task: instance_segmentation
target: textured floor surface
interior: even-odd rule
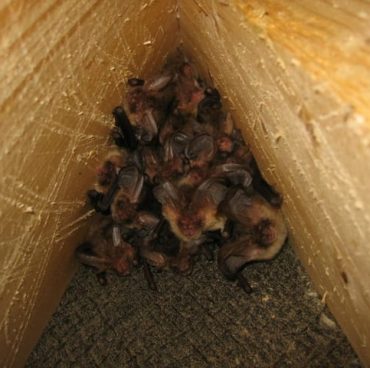
[[[155,275],[160,289],[157,293],[148,290],[142,273],[138,270],[129,278],[121,278],[110,274],[107,287],[100,286],[91,270],[81,267],[65,294],[58,309],[28,361],[27,367],[233,367],[336,367],[361,367],[355,354],[340,329],[328,322],[324,323],[322,313],[332,318],[311,288],[308,277],[303,271],[291,248],[287,246],[273,262],[250,265],[245,272],[256,291],[250,295],[243,294],[234,284],[223,281],[214,264],[203,261],[197,264],[191,276],[184,277],[165,273]]]

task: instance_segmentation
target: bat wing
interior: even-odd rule
[[[232,185],[241,185],[246,188],[250,187],[252,183],[252,177],[250,173],[244,165],[236,163],[228,163],[220,165],[215,167],[213,176],[222,178],[226,178],[230,181]]]
[[[250,236],[244,236],[236,241],[223,245],[220,249],[218,255],[218,265],[220,270],[226,277],[230,279],[234,279],[237,273],[243,269],[246,264],[252,260],[257,249],[257,246]]]
[[[220,207],[221,212],[225,214],[229,218],[240,223],[244,224],[248,224],[249,219],[248,215],[250,211],[250,209],[253,204],[253,197],[247,196],[243,190],[238,188],[232,188],[227,194],[225,200]]]

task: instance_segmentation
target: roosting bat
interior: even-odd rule
[[[199,102],[203,100],[204,96],[204,92],[197,79],[195,78],[193,69],[189,63],[185,62],[180,69],[176,88],[176,96],[178,101],[177,110],[182,114],[193,114],[195,117]]]
[[[197,111],[197,120],[203,123],[208,123],[212,124],[216,127],[225,119],[226,115],[222,109],[221,97],[217,89],[208,87],[204,92],[204,97],[199,103]]]
[[[102,193],[106,193],[111,185],[113,184],[114,180],[118,174],[125,164],[127,157],[127,153],[123,150],[121,151],[115,150],[108,152],[103,162],[97,169],[97,182],[96,187],[97,191]]]
[[[218,205],[224,199],[227,188],[212,178],[202,183],[196,190],[192,190],[177,188],[171,183],[167,182],[155,188],[154,193],[157,199],[162,205],[162,212],[164,217],[169,221],[172,230],[178,238],[186,242],[197,239],[206,231],[213,230],[223,229],[225,222],[225,218],[218,213]]]
[[[138,145],[138,141],[135,132],[135,130],[122,106],[118,106],[113,109],[112,113],[115,119],[115,127],[111,133],[113,139],[117,146],[126,148],[130,150],[135,150]]]
[[[114,195],[118,189],[118,176],[120,171],[125,164],[128,157],[126,151],[113,150],[108,153],[103,162],[97,169],[97,181],[95,187],[97,188],[88,191],[87,196],[90,203],[97,212],[106,215],[110,215],[110,206],[113,200]]]
[[[77,258],[84,264],[95,268],[99,274],[109,270],[114,270],[119,274],[124,276],[129,274],[133,266],[136,262],[136,251],[131,245],[121,239],[119,234],[119,239],[117,239],[117,234],[114,234],[114,225],[111,219],[106,217],[97,216],[91,226],[88,234],[87,241],[80,245],[76,250]]]
[[[220,211],[229,219],[237,224],[238,233],[235,239],[222,246],[219,251],[218,258],[219,267],[223,274],[228,278],[236,278],[238,274],[248,262],[266,260],[272,259],[280,250],[285,242],[287,235],[287,230],[280,211],[273,207],[262,197],[258,195],[247,196],[243,190],[239,189],[232,189],[228,194],[225,200],[220,207]]]
[[[146,143],[150,142],[157,136],[159,128],[163,121],[169,113],[168,109],[174,99],[174,85],[171,83],[174,77],[171,73],[165,72],[147,81],[135,78],[128,79],[129,90],[127,95],[130,117],[136,127],[135,132],[141,142]]]
[[[129,166],[122,169],[119,174],[117,183],[118,189],[114,196],[111,206],[112,219],[117,223],[122,223],[133,218],[135,215],[136,211],[144,185],[144,179],[138,168],[135,166]]]

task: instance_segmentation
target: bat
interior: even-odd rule
[[[218,213],[218,205],[224,198],[226,194],[227,188],[213,179],[209,179],[204,182],[197,188],[193,190],[175,187],[172,183],[166,182],[161,185],[154,188],[154,195],[162,205],[162,212],[164,217],[169,221],[172,230],[178,238],[186,242],[197,239],[206,231],[223,229],[225,222],[225,218]]]
[[[287,238],[287,229],[280,211],[272,206],[261,196],[257,194],[249,196],[241,189],[232,188],[226,196],[226,198],[220,206],[220,211],[230,220],[236,223],[236,229],[234,238],[220,248],[218,255],[218,264],[221,271],[227,278],[234,280],[247,263],[254,261],[264,261],[269,260],[275,257],[281,249]]]
[[[96,269],[98,274],[104,273],[109,270],[114,270],[119,274],[125,276],[131,272],[133,266],[136,262],[136,251],[130,244],[122,240],[114,225],[113,221],[109,218],[105,217],[97,216],[91,225],[88,235],[87,240],[76,249],[76,255],[80,262]]]

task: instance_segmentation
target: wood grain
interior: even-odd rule
[[[283,210],[290,228],[290,234],[296,249],[324,302],[328,304],[365,365],[370,366],[370,270],[369,266],[370,248],[370,218],[368,185],[370,181],[370,86],[369,3],[365,1],[273,1],[216,1],[196,0],[187,2],[180,9],[180,29],[185,48],[227,98],[224,102],[230,107],[239,126],[248,140],[266,178],[283,193],[285,201]]]
[[[57,304],[75,269],[74,250],[83,237],[91,213],[85,203],[85,190],[91,185],[96,164],[108,148],[106,144],[109,129],[113,122],[110,112],[114,106],[121,103],[123,98],[123,81],[127,76],[149,74],[161,65],[168,51],[175,48],[178,27],[173,2],[168,0],[128,2],[97,0],[93,1],[15,0],[0,4],[0,84],[0,122],[1,126],[0,165],[2,172],[0,183],[0,268],[0,367],[22,366]]]

